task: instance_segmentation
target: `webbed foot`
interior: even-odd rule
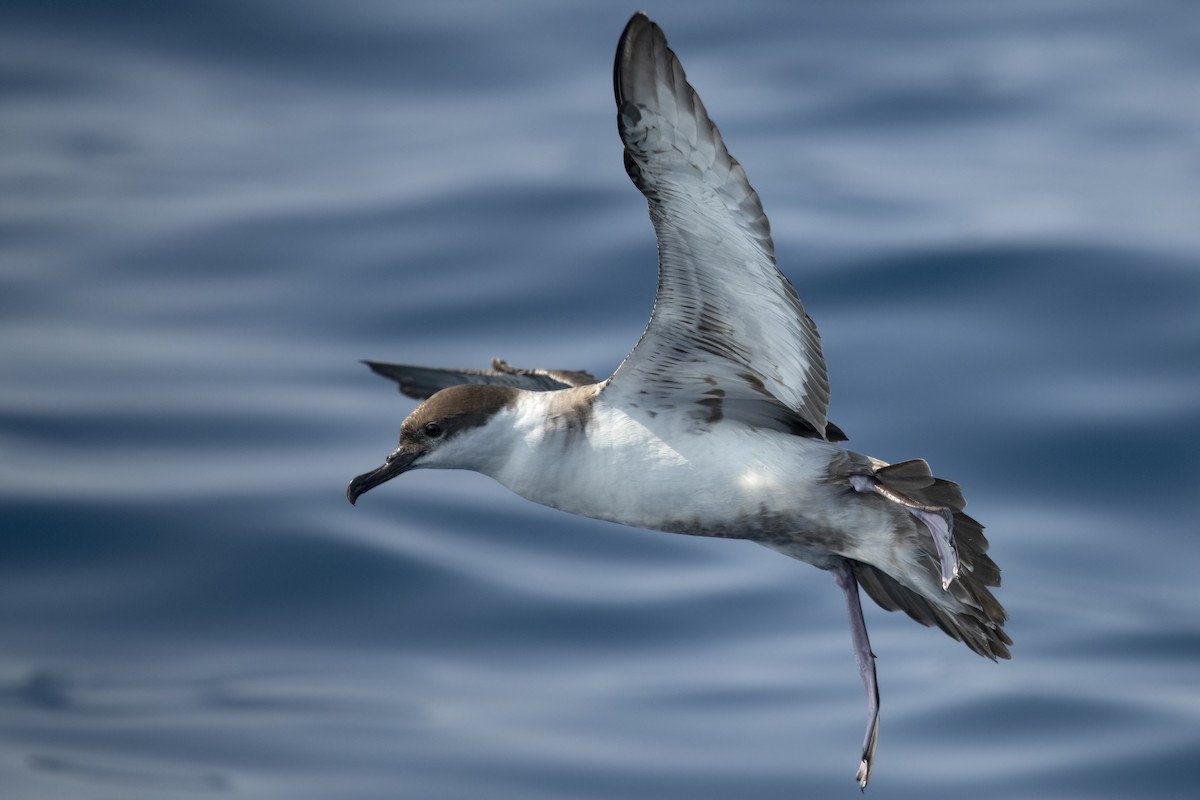
[[[849,480],[854,489],[860,492],[874,492],[904,507],[925,525],[931,534],[939,561],[940,575],[943,590],[947,589],[951,581],[959,575],[959,560],[953,533],[953,511],[943,506],[921,504],[887,486],[874,477],[866,475],[852,475]]]

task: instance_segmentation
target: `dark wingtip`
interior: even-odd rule
[[[619,52],[625,49],[627,40],[633,36],[638,31],[654,24],[645,12],[641,11],[637,11],[631,16],[624,29],[619,39],[617,48]]]
[[[618,106],[623,102],[623,94],[621,78],[623,61],[629,48],[630,40],[636,38],[642,30],[657,27],[644,12],[639,11],[634,13],[623,30],[618,42],[614,64],[613,77],[614,93]]]

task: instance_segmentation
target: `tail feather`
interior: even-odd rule
[[[888,611],[902,610],[917,622],[927,626],[936,626],[953,638],[964,643],[974,652],[994,660],[1012,658],[1008,646],[1013,643],[1002,627],[1007,615],[987,589],[976,590],[975,595],[983,594],[981,605],[977,607],[967,606],[963,611],[953,612],[928,600],[921,595],[903,586],[886,573],[862,562],[853,562],[855,575],[860,585],[877,604]],[[972,582],[972,577],[960,575],[950,589]]]

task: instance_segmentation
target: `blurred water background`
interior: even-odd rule
[[[344,486],[387,454],[410,403],[355,361],[364,357],[466,368],[499,356],[517,365],[610,371],[638,338],[654,297],[656,248],[643,201],[623,173],[609,73],[616,40],[634,5],[543,2],[9,2],[0,14],[0,796],[7,798],[757,798],[850,797],[865,711],[840,595],[829,576],[751,544],[649,533],[575,518],[527,503],[474,473],[413,473],[348,506]],[[1002,568],[1015,660],[995,665],[901,616],[868,608],[884,703],[874,798],[1129,797],[1184,792],[1200,750],[1200,500],[1200,4],[1179,1],[655,2],[644,7],[664,29],[771,215],[780,260],[822,330],[833,386],[832,415],[858,450],[893,461],[921,455],[964,487]]]

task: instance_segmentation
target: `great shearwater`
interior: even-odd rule
[[[374,362],[369,367],[399,383],[402,393],[425,400],[401,424],[399,444],[379,468],[354,478],[346,492],[350,501],[401,473],[418,468],[467,469],[489,475],[524,498],[571,513],[659,531],[752,540],[830,572],[845,595],[856,659],[868,696],[868,722],[855,779],[864,789],[871,775],[878,730],[878,693],[874,661],[859,600],[859,585],[879,605],[940,629],[985,657],[1009,658],[1005,611],[987,587],[999,586],[1000,576],[979,523],[962,512],[965,502],[957,484],[934,477],[923,459],[892,464],[839,447],[847,436],[827,418],[829,387],[818,333],[789,280],[778,270],[767,218],[739,162],[733,159],[657,24],[640,13],[633,15],[619,41],[613,75],[626,172],[646,198],[659,245],[659,284],[651,318],[637,345],[607,381],[579,371],[519,370],[496,360],[491,370],[453,370]]]

